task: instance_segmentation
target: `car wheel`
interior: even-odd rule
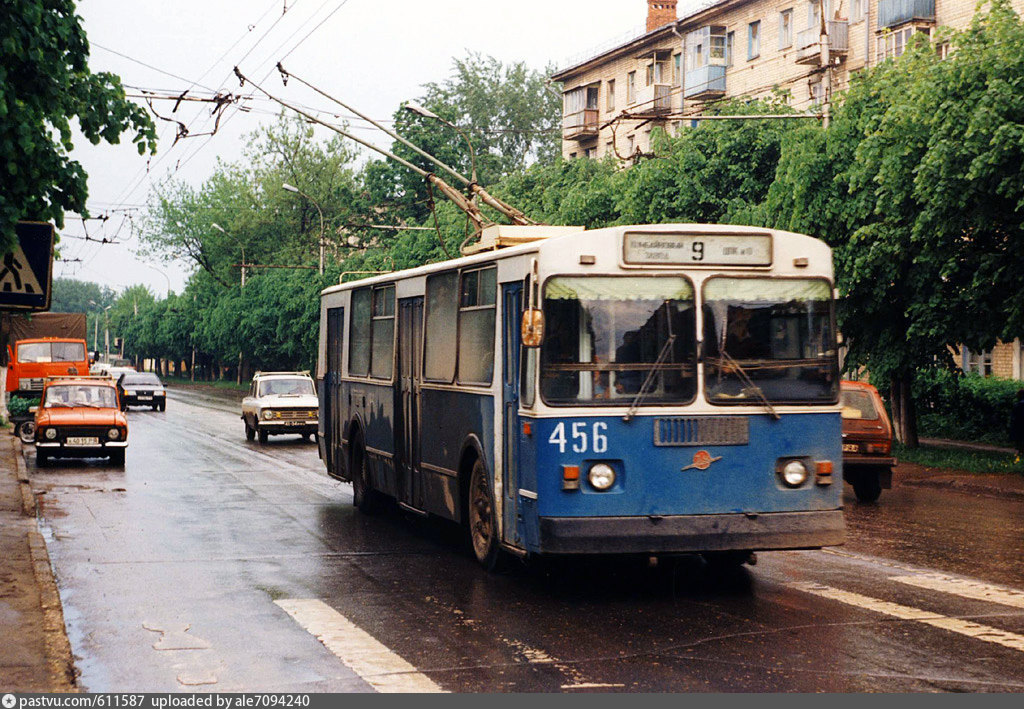
[[[466,515],[470,544],[477,560],[487,571],[498,571],[504,564],[507,554],[501,549],[498,537],[495,507],[486,468],[483,462],[477,459],[472,469],[466,504],[467,505]]]
[[[111,451],[109,458],[111,465],[115,467],[124,467],[126,457],[124,448]]]
[[[268,432],[264,429],[257,429],[259,444],[267,444],[269,436]]]
[[[166,401],[163,401],[159,403],[158,407],[159,411],[164,412],[166,409]]]
[[[881,482],[877,473],[873,471],[868,471],[859,475],[857,479],[852,482],[853,488],[858,501],[864,503],[871,503],[877,501],[881,493]]]
[[[48,466],[51,459],[49,453],[44,451],[37,450],[36,457],[36,464],[37,468],[44,468]]]
[[[17,428],[16,433],[24,445],[34,443],[36,425],[34,420],[27,420],[20,423]]]
[[[244,420],[246,441],[253,441],[256,436],[256,430],[248,424],[248,420]]]
[[[159,405],[155,403],[151,406],[151,407],[153,411],[155,411],[159,410]]]
[[[382,494],[372,488],[369,481],[368,459],[363,446],[360,441],[354,448],[354,454],[352,470],[353,505],[361,512],[368,515],[378,514],[383,508],[383,499]]]

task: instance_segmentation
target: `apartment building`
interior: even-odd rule
[[[551,77],[563,85],[563,157],[568,158],[600,158],[611,154],[624,161],[649,148],[652,129],[661,127],[673,134],[713,102],[730,97],[763,97],[778,88],[787,91],[790,105],[800,111],[816,112],[830,84],[832,92],[844,90],[852,73],[890,57],[900,57],[914,33],[932,34],[939,26],[963,28],[974,16],[976,0],[721,0],[677,18],[677,0],[647,0],[646,32],[563,68]],[[822,11],[826,19],[830,76],[825,81],[821,41]],[[1013,0],[1019,11],[1024,10],[1024,0]]]

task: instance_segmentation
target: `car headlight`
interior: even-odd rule
[[[272,418],[273,414],[272,410],[267,409],[262,412],[262,417],[264,420],[268,420]]]
[[[108,438],[111,440],[118,440],[120,437],[120,430],[117,428],[112,428],[108,430]]]
[[[809,473],[807,466],[802,462],[798,460],[791,460],[784,465],[780,472],[780,477],[782,481],[786,486],[794,488],[801,486],[807,480]]]
[[[588,474],[588,480],[591,486],[600,491],[604,491],[609,489],[614,485],[616,478],[614,469],[610,466],[604,463],[597,463],[590,467]]]
[[[44,435],[47,440],[55,440],[57,437],[57,430],[54,428],[47,428]]]

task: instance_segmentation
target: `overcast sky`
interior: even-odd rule
[[[290,99],[334,113],[338,107],[292,83],[283,88],[273,65],[277,63],[372,117],[388,119],[401,102],[419,96],[423,84],[449,77],[452,59],[476,50],[507,62],[523,61],[538,71],[550,63],[562,66],[606,43],[643,31],[647,0],[519,0],[515,1],[415,0],[81,0],[78,9],[92,47],[91,70],[118,73],[126,86],[180,92],[195,83],[193,92],[240,91],[230,69],[237,63],[243,72]],[[140,217],[153,186],[169,176],[197,185],[212,173],[217,160],[238,160],[245,136],[261,123],[274,121],[275,107],[267,102],[252,102],[254,112],[227,111],[215,136],[187,138],[174,145],[175,127],[157,120],[160,139],[158,154],[147,162],[128,145],[112,146],[79,140],[74,154],[89,174],[89,206],[93,216],[110,215],[108,221],[83,223],[69,215],[61,246],[62,256],[82,263],[55,263],[54,275],[98,282],[117,290],[141,282],[160,295],[169,287],[180,293],[188,274],[189,264],[144,263],[135,254],[139,239],[132,235],[130,216]],[[193,134],[210,131],[208,104],[184,104],[177,114]],[[391,140],[357,121],[351,124],[358,134],[386,147]],[[102,245],[77,238],[87,234],[95,238],[115,238],[119,243]],[[159,102],[156,109],[168,116],[171,104]],[[679,2],[680,15],[696,2]]]

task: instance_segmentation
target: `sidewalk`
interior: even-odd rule
[[[29,486],[20,441],[7,430],[0,428],[0,561],[0,692],[77,692],[71,653],[65,630],[61,605],[45,545],[36,523],[35,501]]]
[[[1024,500],[1024,475],[1012,473],[996,474],[974,473],[944,469],[932,468],[912,463],[899,463],[895,471],[894,484],[947,489],[959,492],[1009,499]],[[923,438],[919,440],[922,445],[946,448],[964,449],[1011,455],[1015,453],[1014,449],[992,445],[944,439],[927,439]]]

